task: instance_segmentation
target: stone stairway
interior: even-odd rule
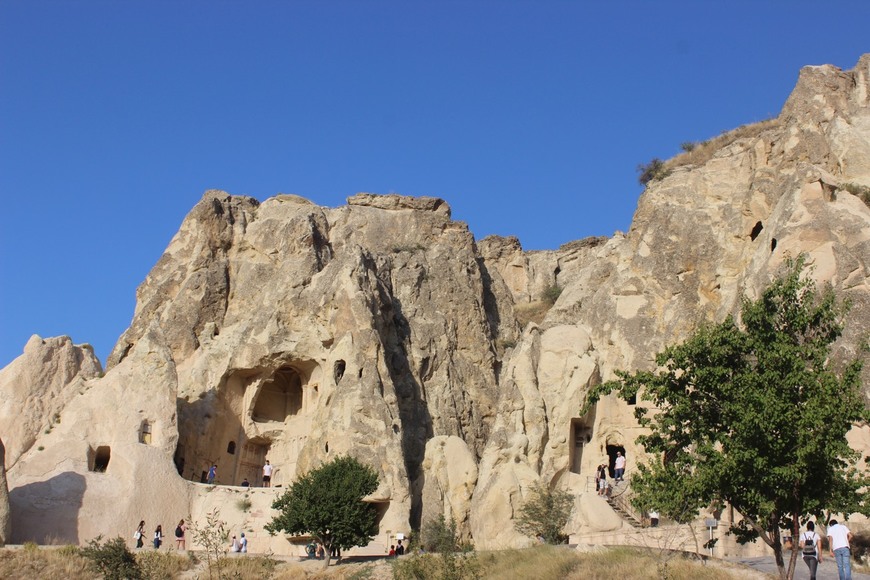
[[[605,496],[606,501],[615,512],[627,523],[633,528],[638,529],[643,528],[644,524],[635,513],[628,502],[628,485],[625,481],[616,483],[609,495]]]

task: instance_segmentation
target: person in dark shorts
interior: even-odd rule
[[[273,471],[273,467],[267,459],[263,468],[263,487],[267,488],[271,486],[271,478]]]

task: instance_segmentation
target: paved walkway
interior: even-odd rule
[[[766,557],[735,559],[733,561],[746,565],[756,570],[778,576],[778,570],[774,559],[771,555],[770,557]],[[817,569],[816,580],[838,580],[838,574],[836,564],[833,558],[825,558]],[[808,568],[799,555],[796,565],[794,580],[809,580],[809,572]],[[852,576],[853,580],[870,580],[870,575],[857,573],[853,569]]]

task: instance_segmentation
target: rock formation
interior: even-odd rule
[[[368,500],[378,505],[382,545],[438,513],[454,518],[481,549],[525,544],[510,522],[532,483],[559,485],[578,495],[570,530],[575,536],[618,531],[623,522],[588,487],[596,465],[623,450],[632,462],[639,452],[631,406],[606,398],[585,416],[578,415],[588,389],[618,369],[650,368],[654,352],[692,332],[697,325],[737,312],[741,295],[755,295],[776,272],[786,255],[807,252],[815,268],[813,275],[853,301],[852,317],[839,353],[850,353],[870,328],[870,208],[843,187],[848,183],[870,187],[870,54],[848,73],[830,66],[806,68],[778,119],[723,135],[693,154],[669,161],[670,173],[643,192],[629,233],[577,241],[548,252],[524,252],[516,238],[475,239],[465,224],[451,220],[449,206],[441,199],[357,194],[340,208],[323,208],[294,195],[278,195],[263,202],[210,190],[195,207],[139,289],[134,319],[111,353],[104,377],[90,350],[63,339],[31,339],[22,356],[0,372],[0,427],[9,447],[13,540],[85,540],[100,533],[126,535],[139,519],[168,523],[190,514],[196,519],[233,489],[200,485],[208,466],[217,463],[220,486],[259,481],[264,459],[276,466],[272,484],[287,486],[296,475],[345,452],[374,465],[382,485]],[[248,526],[268,521],[269,490],[256,490],[254,512],[237,517]],[[280,540],[269,545],[275,552],[288,549]]]
[[[0,546],[4,546],[11,536],[11,516],[5,465],[5,448],[1,439],[0,441]]]

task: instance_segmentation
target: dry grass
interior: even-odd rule
[[[665,162],[666,170],[672,170],[678,167],[690,165],[698,166],[708,162],[717,151],[730,145],[738,140],[757,137],[766,130],[778,127],[780,123],[777,117],[749,125],[744,125],[701,143],[697,143],[691,151],[684,152]]]
[[[592,553],[580,553],[564,547],[540,546],[524,550],[512,550],[482,553],[480,559],[484,572],[483,579],[492,580],[511,577],[532,580],[610,580],[614,578],[625,580],[658,580],[664,576],[672,580],[694,580],[701,578],[708,580],[734,580],[748,577],[748,570],[741,568],[731,568],[718,564],[686,559],[680,555],[662,555],[657,552],[630,548],[611,548]]]
[[[190,556],[182,556],[175,552],[163,551],[148,551],[137,551],[136,558],[145,578],[154,580],[171,579],[177,578],[182,573],[196,567],[196,560]]]
[[[477,553],[482,580],[501,580],[505,578],[532,580],[656,580],[666,576],[670,580],[731,580],[761,577],[745,568],[717,561],[703,562],[687,559],[677,554],[633,548],[601,548],[598,552],[581,553],[564,546],[538,546],[528,549]],[[248,580],[391,580],[394,560],[333,565],[324,570],[318,562],[305,563],[287,562],[281,563],[269,558],[248,556],[224,558],[222,574],[226,577]],[[70,580],[92,580],[97,576],[73,546],[55,549],[30,546],[23,549],[0,549],[0,578],[15,580],[32,580],[36,578],[62,578]],[[194,569],[190,559],[170,552],[142,552],[136,556],[143,568],[148,568],[146,578],[207,578],[204,562]]]
[[[278,563],[276,560],[267,557],[257,556],[244,556],[222,558],[221,563],[221,573],[230,578],[236,578],[239,580],[261,580],[265,578],[271,578],[272,574],[275,570]]]
[[[545,301],[537,301],[525,304],[518,304],[514,306],[515,317],[523,329],[529,322],[533,322],[537,324],[541,323],[546,315],[552,307],[552,304]]]
[[[70,580],[92,580],[95,576],[87,560],[78,555],[75,548],[41,549],[34,544],[28,544],[22,549],[0,549],[0,578],[11,580],[32,580],[38,578],[62,578]]]

